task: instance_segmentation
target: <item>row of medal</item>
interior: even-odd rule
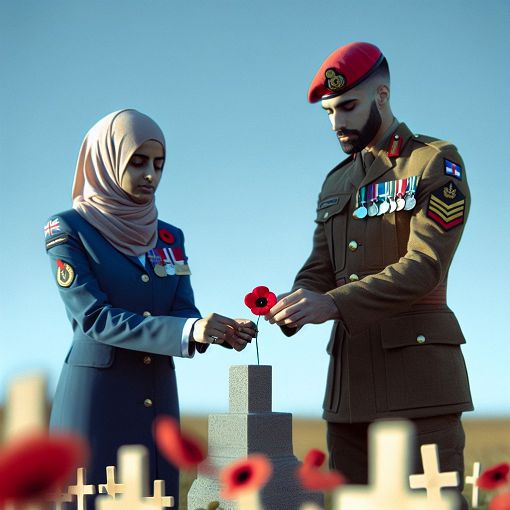
[[[361,188],[358,193],[355,209],[353,215],[355,218],[362,219],[368,216],[372,217],[403,210],[409,211],[415,207],[416,203],[415,195],[419,179],[419,176],[411,176],[411,177],[394,181],[370,184]]]
[[[158,247],[149,251],[147,255],[153,267],[155,274],[159,277],[163,277],[177,275],[190,275],[189,266],[182,259],[182,251],[178,248],[166,248]]]

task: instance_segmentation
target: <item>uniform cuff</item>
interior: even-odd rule
[[[190,335],[195,322],[200,319],[194,318],[190,318],[186,320],[182,333],[181,346],[181,353],[183,358],[192,358],[195,353],[195,342],[190,341]]]

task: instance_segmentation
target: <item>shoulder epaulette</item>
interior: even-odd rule
[[[420,142],[435,149],[439,152],[446,148],[455,148],[454,144],[448,141],[442,140],[425,135],[416,134],[412,136],[414,141]]]

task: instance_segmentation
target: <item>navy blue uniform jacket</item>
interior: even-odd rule
[[[46,244],[54,278],[58,281],[59,268],[66,267],[66,277],[57,285],[72,327],[73,338],[63,366],[52,408],[50,425],[52,429],[62,429],[78,432],[90,442],[92,458],[87,471],[87,482],[97,484],[106,482],[105,466],[117,464],[117,448],[124,444],[144,444],[150,450],[150,480],[161,479],[166,481],[167,494],[178,498],[178,472],[157,453],[152,436],[152,422],[158,414],[168,414],[178,418],[179,410],[173,356],[182,356],[181,347],[183,328],[188,318],[201,316],[195,305],[189,276],[156,276],[149,261],[143,266],[137,257],[126,256],[117,250],[92,226],[73,209],[51,217],[47,233]],[[157,247],[184,249],[183,233],[180,229],[160,221],[157,230],[164,229],[172,236],[164,236],[169,243],[158,237]]]

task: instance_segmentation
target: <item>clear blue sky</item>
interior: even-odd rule
[[[473,198],[471,214],[450,274],[448,298],[469,342],[464,348],[477,415],[510,415],[509,253],[510,247],[508,197],[510,190],[507,164],[509,104],[510,3],[505,0],[374,1],[368,0],[310,2],[302,0],[255,1],[97,0],[77,1],[3,0],[0,5],[0,47],[1,57],[0,132],[2,253],[0,387],[13,375],[34,369],[47,371],[53,389],[72,336],[45,253],[42,228],[48,216],[71,207],[70,192],[78,150],[85,132],[103,115],[128,106],[149,114],[160,124],[168,140],[168,158],[157,200],[160,217],[184,229],[197,303],[204,314],[213,311],[232,316],[250,316],[242,297],[256,285],[265,284],[278,293],[288,290],[294,276],[310,251],[316,198],[325,174],[344,156],[321,108],[306,102],[307,87],[323,59],[336,47],[360,39],[378,44],[388,58],[392,73],[392,103],[395,114],[414,131],[454,141],[464,158]],[[274,410],[319,416],[328,362],[325,348],[331,324],[307,327],[296,337],[288,340],[275,328],[263,322],[260,335],[261,362],[273,365]],[[182,412],[199,413],[226,412],[229,365],[256,363],[254,345],[240,354],[218,348],[192,360],[177,360]]]

